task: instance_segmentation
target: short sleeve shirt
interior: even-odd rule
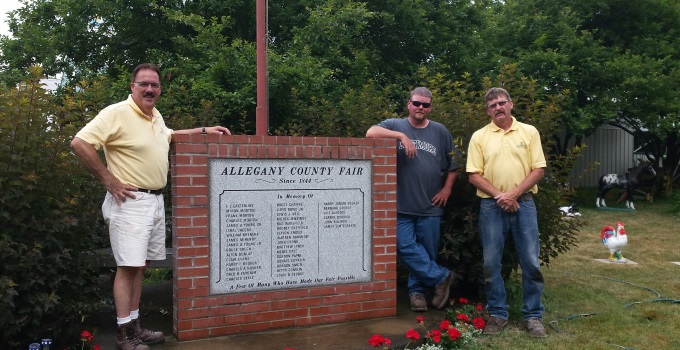
[[[512,116],[513,122],[507,133],[492,122],[474,133],[469,144],[467,157],[466,172],[471,173],[478,173],[498,189],[503,192],[509,191],[517,187],[528,175],[534,169],[543,168],[547,165],[542,148],[540,135],[537,129],[531,125],[519,122]],[[478,189],[477,196],[489,199],[489,195]],[[538,186],[534,185],[528,192],[538,193]]]
[[[443,208],[432,205],[432,199],[442,188],[449,172],[457,169],[458,165],[453,160],[452,154],[455,148],[451,134],[444,125],[430,120],[426,128],[416,128],[411,125],[407,118],[401,119],[387,119],[376,125],[389,130],[402,132],[413,142],[417,150],[417,155],[413,158],[407,157],[404,146],[398,140],[397,144],[397,213],[424,216],[442,216]]]
[[[75,136],[99,149],[103,147],[108,170],[122,183],[148,189],[159,189],[166,186],[169,167],[168,155],[171,139],[172,130],[167,128],[160,113],[154,108],[153,113],[154,117],[150,119],[139,109],[130,95],[127,100],[106,107]]]

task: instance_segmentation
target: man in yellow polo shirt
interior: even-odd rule
[[[484,263],[485,285],[489,318],[482,334],[499,334],[509,318],[504,283],[501,273],[501,262],[505,243],[508,233],[512,234],[522,270],[524,324],[530,335],[537,338],[547,337],[541,321],[544,310],[541,300],[545,281],[540,270],[539,255],[540,246],[536,207],[532,195],[538,192],[537,182],[543,178],[546,164],[539,133],[535,127],[518,121],[512,116],[513,102],[508,92],[501,88],[492,88],[486,92],[484,99],[487,114],[492,118],[492,122],[474,133],[469,144],[466,171],[469,176],[469,182],[477,188],[477,194],[481,199],[479,221]]]
[[[133,71],[130,85],[131,93],[127,100],[106,107],[75,136],[70,145],[87,169],[100,179],[107,191],[101,211],[109,228],[110,240],[117,267],[113,290],[118,326],[117,347],[122,350],[149,350],[147,345],[165,342],[165,338],[162,332],[151,331],[141,327],[139,319],[139,309],[143,276],[149,260],[165,260],[165,215],[163,189],[166,185],[169,166],[168,153],[173,134],[230,134],[229,129],[219,126],[172,131],[167,128],[161,115],[155,107],[161,92],[160,69],[154,64],[147,63],[138,65]],[[105,150],[106,166],[100,159],[97,152],[101,147]]]

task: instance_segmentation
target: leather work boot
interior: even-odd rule
[[[482,334],[489,335],[495,335],[500,333],[505,325],[506,325],[508,321],[494,316],[490,316],[482,332]]]
[[[427,311],[427,303],[425,298],[423,294],[417,293],[416,293],[409,296],[410,300],[410,302],[411,310],[415,312],[423,312]]]
[[[545,328],[542,324],[541,320],[538,318],[530,318],[524,321],[525,328],[528,330],[529,335],[535,338],[545,338],[547,337]]]
[[[435,292],[434,296],[432,300],[432,304],[436,309],[440,309],[446,306],[446,305],[449,300],[450,288],[455,276],[454,276],[453,272],[449,272],[446,278],[440,283],[435,287]]]
[[[136,337],[134,329],[132,322],[129,322],[118,326],[117,341],[117,345],[118,349],[123,350],[151,350],[148,346],[142,343],[140,339]]]
[[[140,323],[139,318],[132,320],[133,327],[136,336],[143,344],[148,345],[159,344],[165,342],[165,337],[163,333],[159,331],[152,331],[141,327]]]

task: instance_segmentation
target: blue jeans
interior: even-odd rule
[[[541,300],[544,286],[544,280],[540,270],[539,255],[540,246],[536,207],[533,200],[519,202],[519,211],[512,213],[504,212],[496,203],[496,199],[481,199],[479,220],[480,226],[480,235],[483,249],[485,284],[485,289],[487,296],[487,308],[489,315],[508,320],[508,307],[506,301],[506,292],[504,283],[501,273],[501,261],[503,254],[504,246],[508,233],[512,233],[522,272],[523,296],[524,304],[522,310],[525,320],[534,317],[541,318],[544,310]]]
[[[438,265],[436,261],[439,248],[440,238],[440,227],[441,217],[437,216],[420,216],[404,214],[397,214],[397,254],[400,259],[407,267],[409,271],[408,285],[409,295],[420,294],[426,295],[426,289],[442,282],[448,276],[449,270]]]

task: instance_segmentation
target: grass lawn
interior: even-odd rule
[[[521,321],[521,292],[509,299],[511,307],[511,320],[501,336],[480,337],[480,348],[488,349],[680,349],[680,266],[670,262],[680,262],[680,218],[674,216],[674,206],[670,200],[656,199],[653,203],[638,199],[635,204],[637,211],[609,210],[599,210],[595,208],[595,190],[580,191],[577,201],[582,215],[580,219],[585,223],[580,232],[578,246],[554,259],[551,265],[543,268],[545,280],[544,304],[546,309],[543,320],[548,332],[547,340],[533,340],[523,331]],[[624,257],[639,264],[607,264],[594,260],[609,258],[609,252],[600,240],[601,229],[607,225],[615,225],[618,220],[624,222],[629,244],[622,250]],[[616,194],[607,197],[607,203],[610,208],[625,208],[624,204],[616,202]],[[512,284],[520,285],[518,276]]]

